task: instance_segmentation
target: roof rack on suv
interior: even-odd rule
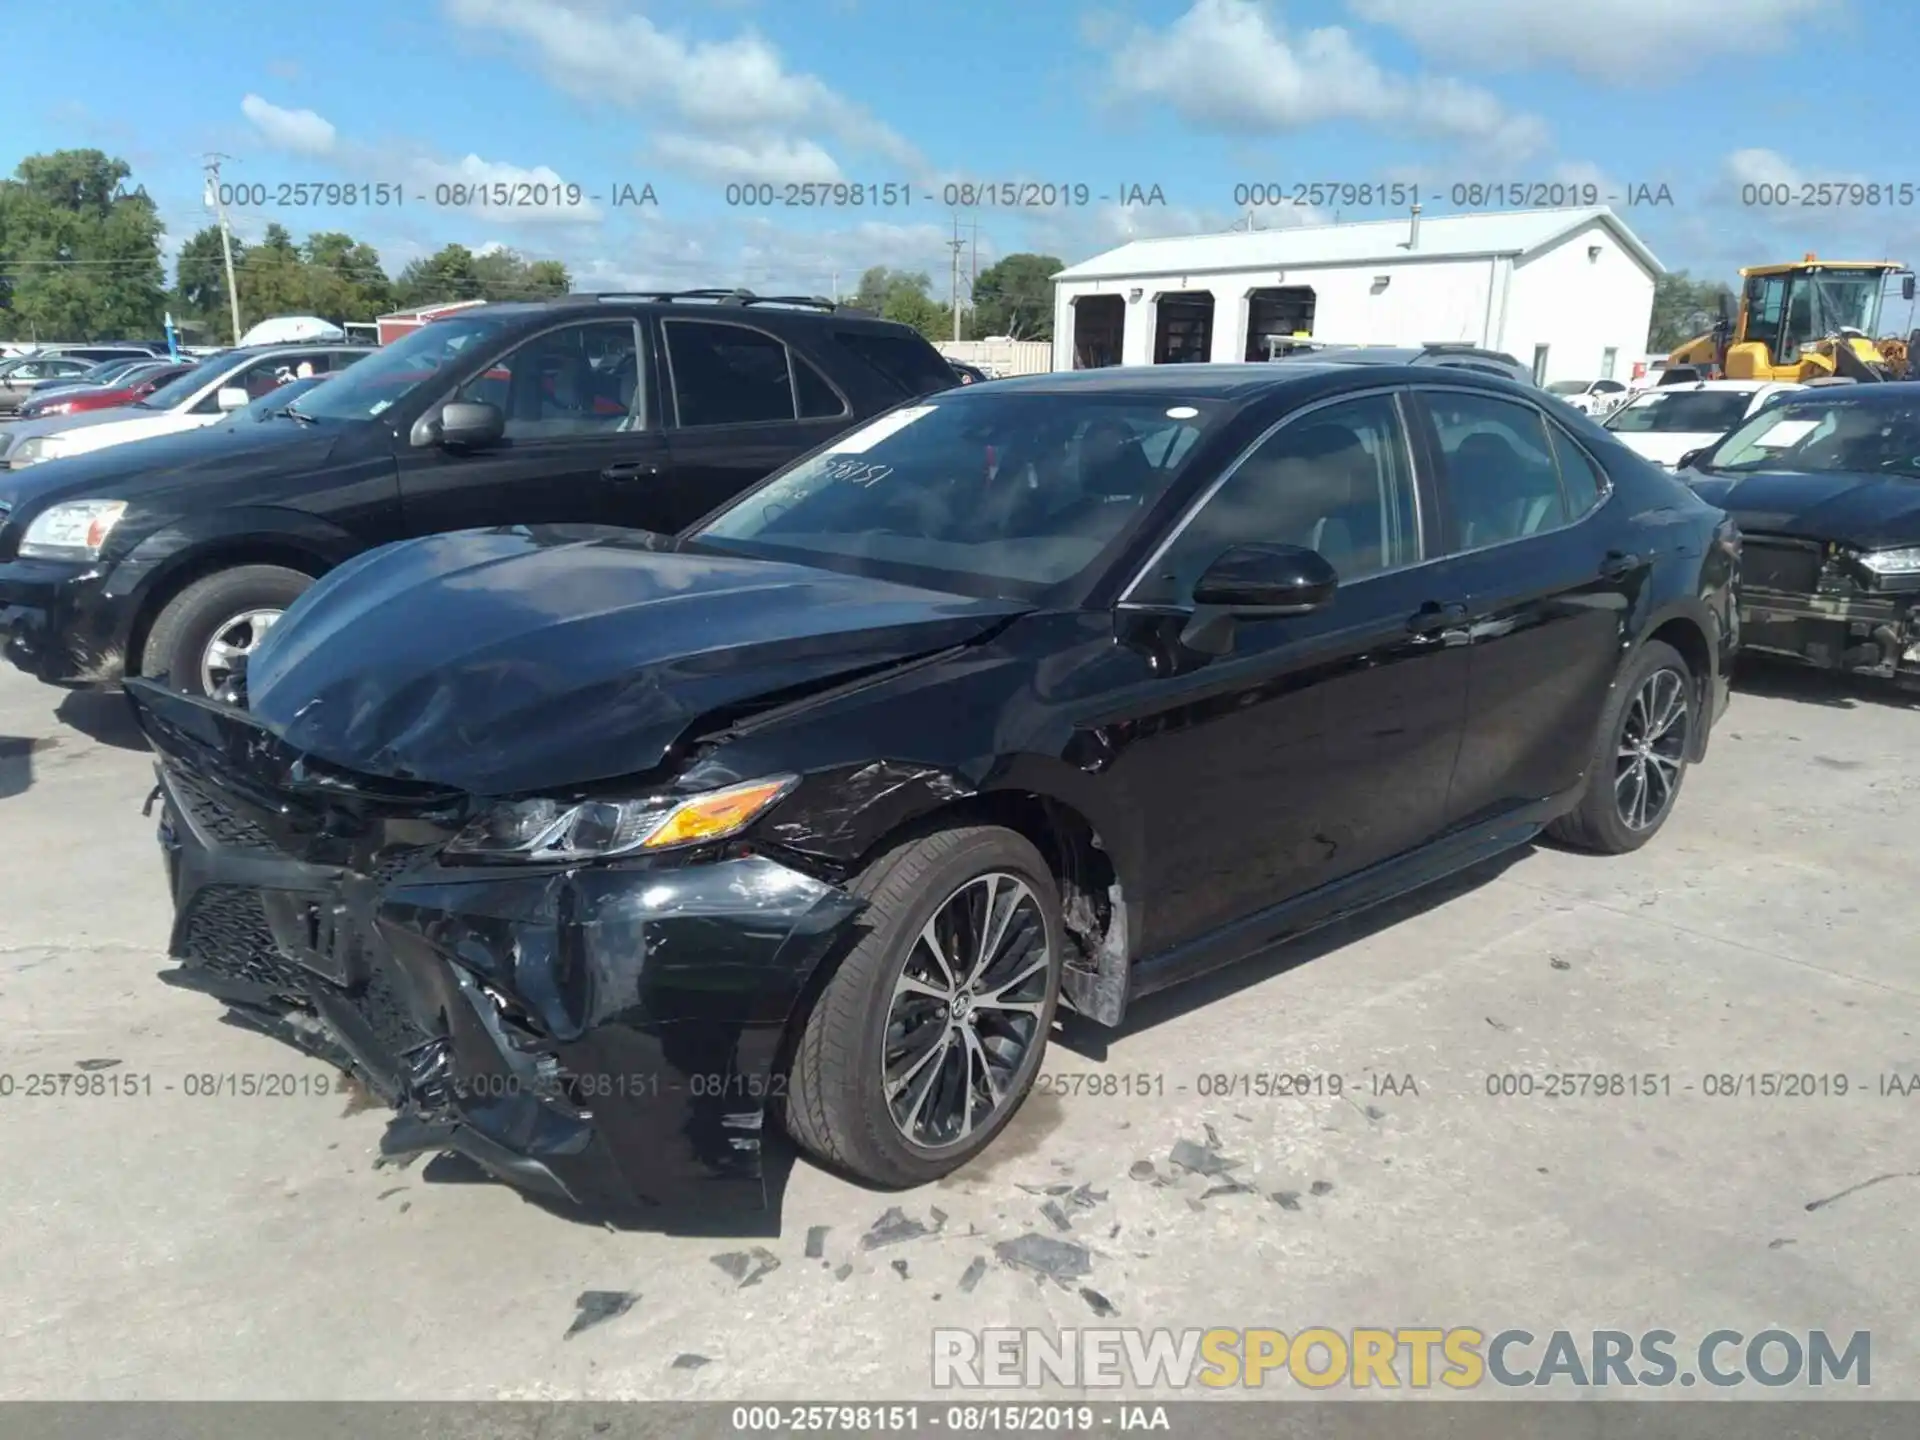
[[[762,296],[745,289],[706,288],[677,291],[638,292],[587,292],[567,298],[607,301],[678,301],[701,300],[723,305],[778,305],[842,313],[855,312],[855,307],[845,305],[826,297],[788,295]]]

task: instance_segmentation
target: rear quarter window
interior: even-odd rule
[[[904,396],[916,396],[954,387],[959,378],[936,349],[916,335],[902,335],[865,331],[843,330],[835,334],[836,344],[878,373]]]

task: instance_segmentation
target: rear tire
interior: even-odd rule
[[[1649,640],[1629,659],[1604,707],[1588,769],[1587,788],[1577,808],[1548,825],[1547,837],[1574,848],[1601,854],[1625,854],[1642,847],[1664,826],[1678,799],[1694,743],[1696,727],[1705,724],[1699,682],[1680,653],[1663,642]],[[1670,697],[1677,695],[1678,712],[1669,712]]]
[[[1018,1111],[1038,1073],[1057,1004],[1065,938],[1057,889],[1042,855],[1024,836],[994,825],[948,829],[904,841],[880,856],[848,887],[868,901],[863,934],[821,991],[798,1036],[785,1105],[786,1129],[800,1145],[830,1164],[887,1187],[908,1187],[936,1180],[980,1154]],[[954,984],[954,1000],[945,1005],[924,994],[918,978],[969,969],[967,916],[985,912],[989,902],[1002,928],[979,985]],[[953,1123],[944,1131],[934,1122],[943,1108]],[[923,937],[931,929],[941,947],[935,952]],[[1027,1005],[1030,1012],[1003,1009],[1003,1001]]]
[[[213,650],[216,640],[230,647],[232,653],[248,653],[271,620],[260,623],[265,616],[275,619],[314,583],[313,578],[299,571],[273,565],[246,565],[208,575],[188,585],[163,608],[149,633],[141,657],[141,674],[185,693],[206,696],[218,685],[221,654]],[[206,683],[210,667],[215,684]]]

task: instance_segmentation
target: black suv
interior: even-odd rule
[[[664,294],[576,295],[552,301],[479,306],[435,320],[310,391],[270,421],[243,420],[55,460],[0,479],[0,632],[8,659],[47,683],[112,684],[129,674],[160,676],[189,693],[214,694],[268,628],[319,575],[371,548],[406,537],[497,524],[595,523],[668,532],[683,528],[797,455],[910,398],[956,385],[955,371],[916,330],[823,300],[710,290]]]

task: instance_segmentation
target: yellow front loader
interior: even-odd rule
[[[1915,297],[1915,276],[1910,269],[1894,261],[1842,262],[1822,261],[1810,253],[1800,262],[1743,268],[1742,291],[1736,303],[1723,300],[1722,318],[1713,330],[1674,349],[1669,364],[1697,366],[1720,378],[1814,382],[1838,379],[1868,382],[1896,379],[1907,372],[1907,342],[1875,340],[1889,277],[1899,277],[1903,300]]]

